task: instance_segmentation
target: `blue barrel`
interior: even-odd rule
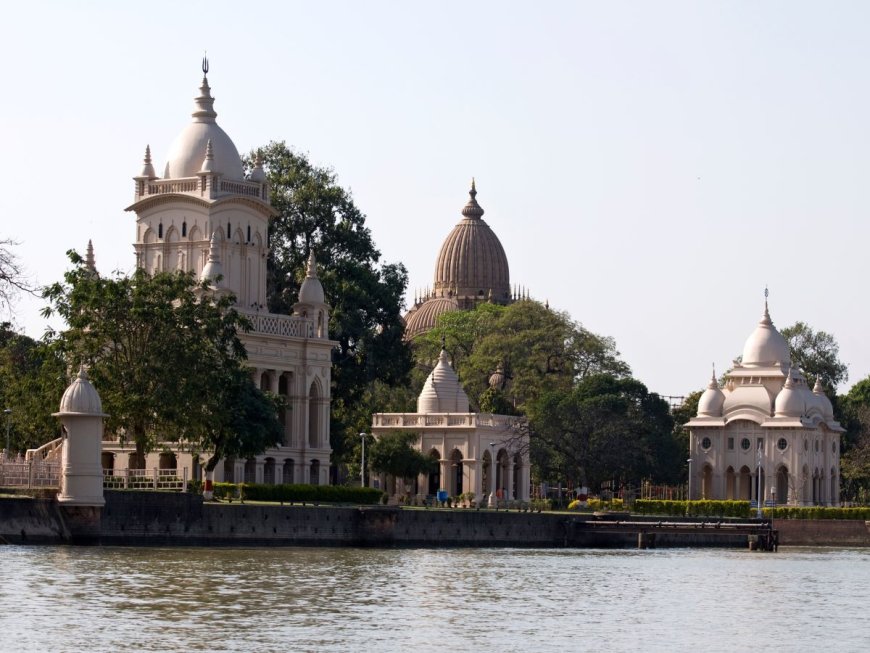
[[[437,500],[442,503],[447,501],[448,497],[448,492],[445,490],[438,490],[436,496]]]

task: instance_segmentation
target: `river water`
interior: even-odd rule
[[[375,651],[379,653],[439,651],[749,651],[870,651],[870,628],[865,620],[870,600],[870,550],[780,548],[778,553],[701,549],[637,550],[402,549],[302,548],[263,549],[23,547],[0,546],[0,650],[53,652],[148,651]]]

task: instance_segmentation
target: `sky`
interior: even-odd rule
[[[205,50],[218,121],[242,152],[281,139],[337,173],[339,184],[350,189],[386,262],[402,261],[410,272],[409,304],[416,290],[431,285],[439,246],[460,218],[472,175],[477,179],[478,199],[508,256],[512,281],[594,332],[611,337],[636,377],[662,395],[686,395],[729,367],[760,318],[767,285],[772,319],[779,328],[801,321],[835,335],[850,375],[841,392],[870,374],[870,306],[860,281],[868,278],[870,126],[868,80],[870,4],[859,2],[741,1],[727,2],[283,2],[18,2],[5,8],[0,34],[3,98],[0,104],[0,236],[17,240],[16,252],[36,284],[58,281],[68,266],[67,249],[83,250],[92,238],[99,269],[132,271],[135,216],[127,211],[146,144],[150,144],[159,175],[174,136],[189,122]],[[15,306],[14,324],[36,338],[45,331],[41,300],[24,297]]]

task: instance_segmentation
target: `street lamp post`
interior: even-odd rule
[[[6,431],[6,446],[5,451],[7,459],[10,457],[10,438],[11,420],[12,410],[9,408],[5,408],[4,412],[7,418]]]
[[[363,432],[358,434],[361,438],[361,487],[365,487],[365,443],[366,433]]]
[[[687,501],[691,501],[691,491],[692,469],[692,459],[691,457],[687,459],[688,467],[688,473],[687,496]]]

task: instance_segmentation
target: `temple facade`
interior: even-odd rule
[[[840,435],[844,430],[834,418],[833,407],[817,378],[812,389],[801,371],[792,367],[788,342],[774,327],[765,301],[764,313],[758,325],[746,341],[741,358],[725,376],[725,385],[721,388],[714,374],[700,399],[697,415],[685,425],[689,430],[690,499],[746,500],[768,504],[801,506],[810,505],[839,506],[840,460]]]
[[[238,311],[250,320],[254,328],[240,336],[246,348],[253,378],[260,388],[285,397],[287,407],[279,417],[284,428],[284,442],[251,460],[224,460],[215,471],[215,481],[326,484],[329,480],[331,447],[329,442],[330,420],[331,351],[336,343],[328,338],[329,313],[313,253],[292,315],[270,313],[266,306],[267,291],[268,225],[275,212],[271,205],[267,179],[259,156],[248,176],[233,141],[217,123],[214,103],[207,77],[208,65],[204,60],[202,81],[194,102],[192,120],[172,143],[162,177],[158,177],[147,145],[141,170],[134,178],[134,202],[126,209],[136,215],[135,248],[137,266],[151,273],[176,270],[193,271],[217,293],[233,293]],[[116,439],[103,443],[103,468],[143,469],[185,467],[196,477],[197,464],[192,454],[166,434],[169,441],[163,451],[149,454],[146,460],[135,460],[135,452]]]
[[[421,500],[435,496],[439,490],[445,490],[452,497],[472,492],[478,505],[493,505],[497,501],[528,500],[530,488],[529,438],[523,417],[470,412],[468,397],[449,361],[446,352],[442,349],[438,362],[428,377],[418,398],[416,413],[378,413],[373,416],[372,433],[376,438],[392,432],[412,432],[417,434],[416,448],[437,462],[437,471],[411,479],[380,478],[380,486],[392,496],[411,496]]]

